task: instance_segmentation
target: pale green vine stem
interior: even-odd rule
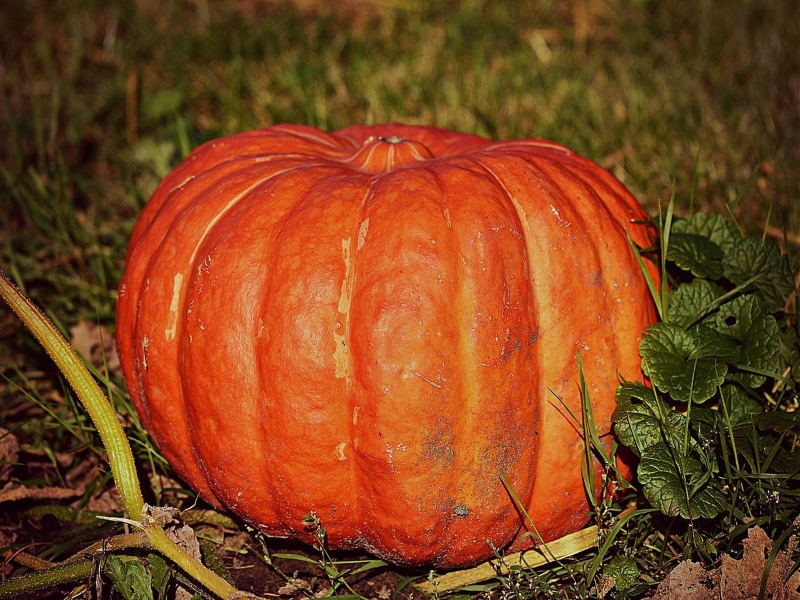
[[[111,404],[78,356],[46,316],[0,270],[0,295],[29,329],[53,360],[73,389],[95,425],[107,453],[113,477],[128,517],[142,527],[149,544],[175,563],[210,591],[222,598],[234,598],[244,596],[223,579],[208,569],[169,539],[161,527],[145,516],[145,506],[141,492],[132,452],[122,427]]]
[[[7,277],[4,273],[0,272],[0,294],[10,307],[30,330],[55,363],[77,395],[97,429],[107,453],[113,476],[126,512],[132,519],[140,519],[144,503],[140,489],[133,456],[125,434],[113,408],[95,380],[64,338],[46,316]]]

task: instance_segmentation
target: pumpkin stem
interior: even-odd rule
[[[435,157],[430,149],[420,142],[395,136],[374,138],[370,137],[364,143],[346,162],[365,172],[377,174],[386,173],[399,168],[410,166]]]

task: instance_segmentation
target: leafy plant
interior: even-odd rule
[[[643,369],[653,387],[626,381],[617,390],[617,407],[611,418],[619,441],[639,456],[638,477],[646,500],[668,517],[675,517],[689,525],[689,541],[684,548],[684,556],[716,554],[716,545],[729,533],[728,542],[754,524],[767,524],[777,531],[790,525],[799,505],[796,491],[800,464],[797,390],[799,359],[796,289],[790,262],[771,239],[746,236],[726,216],[697,214],[672,222],[670,211],[661,226],[663,266],[662,321],[646,329],[640,344]]]

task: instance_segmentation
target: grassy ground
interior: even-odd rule
[[[631,0],[513,1],[348,0],[332,12],[325,2],[118,0],[10,1],[0,11],[0,266],[74,338],[79,323],[94,322],[113,332],[114,305],[127,239],[137,215],[158,180],[198,143],[220,135],[281,122],[297,122],[333,130],[357,122],[405,121],[473,132],[494,138],[543,137],[562,142],[613,171],[654,214],[676,184],[678,210],[731,211],[743,228],[754,232],[769,225],[773,234],[797,242],[800,228],[800,23],[796,1]],[[98,463],[97,441],[49,362],[6,309],[0,307],[0,426],[13,430],[40,465],[26,482],[58,486],[77,479],[75,471],[85,461]],[[107,479],[81,480],[83,504],[96,500]],[[155,460],[144,434],[134,433],[139,458]],[[125,406],[121,383],[112,367],[107,390]],[[124,416],[135,429],[135,417]]]

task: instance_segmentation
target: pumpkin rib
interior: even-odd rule
[[[576,269],[582,272],[596,272],[597,288],[591,285],[584,288],[584,293],[602,290],[612,290],[623,282],[617,279],[621,274],[618,270],[618,260],[610,261],[608,257],[631,256],[622,228],[615,217],[607,202],[601,201],[596,192],[593,172],[575,173],[572,162],[565,165],[559,165],[557,169],[573,176],[563,178],[560,187],[566,196],[574,195],[563,188],[564,183],[577,191],[580,209],[567,217],[585,234],[588,248],[594,257],[590,265],[584,263]],[[627,366],[622,363],[622,354],[618,347],[608,345],[604,339],[598,339],[587,332],[579,335],[585,340],[594,338],[590,348],[584,348],[584,368],[587,384],[594,387],[590,391],[595,411],[596,421],[601,428],[610,420],[610,408],[598,408],[600,389],[615,389],[617,374],[610,372],[606,365],[621,366],[627,370]],[[600,314],[609,315],[612,321],[616,315],[621,316],[612,296],[604,292],[584,299],[586,305],[598,309]],[[608,231],[595,228],[590,225],[597,222],[608,222],[608,227],[620,231],[619,237],[609,235]],[[578,386],[570,396],[576,399],[570,404],[574,414],[580,416],[580,402]],[[578,317],[572,321],[584,327],[593,321]],[[595,481],[602,475],[599,463],[594,462]],[[608,248],[608,241],[622,239],[617,248]],[[602,198],[621,201],[621,197],[606,194]],[[563,528],[550,533],[556,537],[567,532]],[[574,448],[577,456],[583,455],[581,443]],[[605,260],[601,260],[600,248],[605,248]],[[624,354],[636,353],[635,348],[629,348]],[[573,364],[573,373],[577,379],[577,366]],[[577,220],[583,221],[583,225],[578,225]],[[615,331],[620,333],[615,325]]]
[[[581,253],[577,255],[582,257],[582,265],[573,269],[577,272],[590,272],[593,268],[601,273],[605,271],[602,267],[603,262],[595,249],[597,240],[586,236],[593,231],[588,226],[588,217],[573,208],[572,196],[566,192],[561,183],[552,178],[549,173],[553,163],[546,157],[517,157],[529,165],[531,176],[538,180],[540,185],[547,182],[547,194],[561,200],[550,202],[551,213],[562,223],[569,222],[570,232],[581,232],[578,239],[582,240],[581,247],[589,251],[592,258]],[[558,447],[549,442],[549,437],[560,437],[565,434],[551,432],[570,432],[568,436],[575,440],[575,458],[579,461],[582,454],[578,447],[581,443],[582,433],[578,431],[570,416],[566,414],[557,399],[549,398],[548,406],[543,411],[543,446],[545,453],[550,453],[549,449]],[[562,467],[555,469],[563,474],[557,487],[569,489],[580,485],[580,472],[573,465],[571,470],[569,461],[562,461]],[[538,521],[549,522],[548,518],[540,519],[534,506],[542,503],[534,498],[542,495],[552,497],[554,491],[552,482],[537,482],[529,512],[538,526],[542,525]],[[575,416],[580,416],[580,399],[574,392],[567,396],[560,394]],[[570,372],[570,379],[575,381],[577,377],[577,366],[574,355],[565,359],[564,373]],[[592,220],[596,222],[600,217],[597,211],[608,212],[606,207],[600,206],[595,202],[589,204],[594,215]],[[510,196],[514,195],[503,182],[503,177],[496,172],[492,172]],[[591,188],[586,181],[581,181],[585,194],[591,193]],[[541,527],[539,532],[550,538],[546,527]],[[567,473],[573,473],[574,482],[563,476]],[[612,356],[604,357],[611,361],[615,361],[617,357],[611,351]],[[545,464],[552,462],[552,456],[544,459]],[[538,281],[540,277],[534,272],[532,280]],[[544,364],[548,357],[540,357],[539,361]],[[484,167],[491,170],[490,166],[483,161]],[[580,343],[581,335],[576,337],[576,343]],[[537,251],[530,249],[531,255],[536,255]],[[548,339],[553,336],[546,333],[543,335]],[[594,369],[589,365],[587,370],[591,373]],[[538,492],[541,487],[545,489],[544,493]],[[603,304],[603,297],[596,299]],[[589,194],[590,198],[596,198],[594,194]],[[543,382],[549,387],[553,383]],[[593,381],[591,377],[587,377],[587,381]],[[546,283],[545,288],[551,287]],[[589,263],[595,267],[588,267]],[[521,214],[525,214],[524,208]],[[543,393],[547,398],[547,392]],[[575,397],[573,401],[568,400]],[[569,452],[564,454],[570,456]],[[593,352],[597,352],[596,347]]]
[[[483,469],[489,477],[482,484],[496,489],[492,502],[504,504],[506,508],[503,518],[506,524],[494,526],[483,525],[497,537],[502,530],[514,532],[519,526],[518,518],[503,487],[500,475],[505,474],[516,483],[515,487],[521,497],[526,498],[531,484],[528,474],[535,471],[536,459],[536,437],[532,439],[527,448],[523,450],[519,444],[521,439],[530,437],[525,428],[532,427],[538,419],[538,408],[534,403],[527,410],[523,399],[528,393],[518,393],[507,400],[498,398],[499,403],[513,404],[514,409],[502,418],[509,419],[504,423],[498,423],[499,430],[504,432],[503,436],[492,440],[485,450],[489,452],[485,456],[488,461]],[[519,281],[524,281],[524,299],[518,309],[513,308],[509,299],[509,315],[520,308],[528,315],[524,319],[529,323],[527,339],[518,341],[519,349],[501,350],[501,361],[503,353],[519,351],[527,354],[537,326],[536,313],[536,303],[527,274],[528,268],[526,247],[524,243],[524,228],[510,193],[504,185],[497,189],[498,180],[489,168],[480,173],[467,166],[479,160],[473,152],[457,168],[468,177],[476,181],[466,186],[487,201],[491,194],[488,190],[483,190],[477,182],[482,180],[488,182],[497,198],[498,205],[503,207],[512,223],[508,228],[509,234],[520,239],[515,243],[520,244],[520,265],[522,272],[517,274]],[[456,448],[467,448],[471,445],[470,441],[481,428],[473,426],[463,427],[465,434],[455,443]],[[473,288],[466,293],[460,285],[463,294],[471,299],[475,307],[481,306],[480,301],[487,293]],[[530,387],[536,386],[534,369],[518,369],[519,373],[533,379]],[[531,468],[522,471],[515,465],[522,461]],[[497,546],[503,546],[502,538],[494,537],[493,542]],[[501,305],[499,318],[503,319],[505,305]],[[483,403],[490,402],[492,398],[482,397]],[[486,227],[489,233],[498,227]],[[465,361],[474,365],[478,360]],[[469,415],[469,403],[464,410]],[[468,330],[468,326],[461,326],[462,331]],[[493,423],[491,430],[497,431]],[[516,453],[513,462],[509,462]],[[500,264],[504,262],[501,255]],[[506,248],[514,247],[509,244]]]
[[[169,323],[173,331],[172,337],[183,339],[188,323],[187,304],[191,295],[188,290],[193,280],[210,271],[211,254],[204,252],[201,259],[200,253],[210,233],[216,224],[224,221],[229,212],[253,195],[257,194],[259,189],[277,177],[285,174],[297,167],[293,167],[276,172],[268,172],[252,184],[240,190],[219,209],[214,210],[209,221],[205,217],[211,207],[206,207],[196,213],[196,218],[201,221],[202,234],[193,240],[193,244],[182,248],[181,252],[185,255],[187,251],[192,250],[182,267],[175,267],[171,262],[171,266],[180,273],[195,275],[181,278],[181,286],[173,291],[173,303],[177,297],[178,302],[170,308],[169,312],[174,320]],[[189,441],[180,446],[186,457],[182,461],[191,460],[199,467],[200,472],[191,478],[202,477],[201,486],[211,491],[221,504],[225,495],[213,484],[218,478],[211,463],[202,455],[198,453],[197,448],[202,447],[204,436],[197,433],[198,418],[192,419],[190,412],[192,393],[185,387],[190,383],[188,379],[178,381],[173,400],[181,399],[179,412],[184,416],[180,423],[186,422],[186,433],[179,438]],[[154,431],[163,446],[165,436],[175,436],[175,423],[171,419],[166,422],[166,431],[162,435],[156,427]],[[171,352],[176,358],[179,370],[183,370],[185,353],[177,345],[173,343]],[[174,215],[170,228],[178,227],[190,217],[184,209]],[[163,252],[163,241],[152,256],[159,257]],[[139,319],[146,328],[148,323],[147,319]],[[181,335],[177,336],[177,326],[181,326]],[[235,499],[228,498],[228,504],[235,503]],[[148,270],[155,269],[155,265],[149,265]],[[197,190],[196,198],[200,197],[201,191]],[[201,283],[197,295],[203,289]],[[193,334],[189,333],[189,344]],[[204,201],[207,196],[203,194]],[[194,318],[198,318],[195,312]]]
[[[563,378],[563,388],[560,381],[543,382],[547,389],[542,395],[544,402],[541,420],[542,436],[541,440],[542,454],[538,459],[560,475],[555,482],[537,478],[529,497],[528,513],[538,531],[547,541],[553,537],[549,523],[554,520],[548,512],[542,516],[539,507],[558,498],[565,489],[581,489],[580,470],[582,435],[572,417],[580,417],[579,405],[574,400],[574,393],[567,393],[567,384],[575,381],[577,373],[576,353],[581,342],[574,329],[581,322],[572,316],[574,306],[559,304],[562,311],[569,311],[558,315],[558,322],[565,322],[566,330],[559,335],[552,331],[551,307],[545,308],[543,342],[540,348],[542,363],[549,363],[557,356],[561,363],[553,366],[556,374]],[[577,252],[566,252],[567,260],[581,260],[581,265],[574,264],[570,271],[589,274],[598,263],[598,256],[591,244],[586,244],[586,221],[573,204],[573,200],[565,191],[560,181],[551,174],[550,170],[554,161],[548,156],[536,156],[521,158],[528,166],[539,185],[546,185],[549,209],[543,214],[557,221],[556,228],[543,227],[545,232],[567,230],[567,236],[560,239],[580,245]],[[553,352],[555,343],[573,349],[563,354]],[[551,289],[548,270],[543,289]],[[540,286],[543,280],[538,272],[534,280]],[[567,413],[562,402],[568,407],[572,414]],[[559,390],[550,395],[549,390]],[[571,153],[564,154],[571,159]],[[556,500],[556,506],[563,504]],[[586,249],[590,255],[583,254]]]
[[[375,178],[371,178],[362,195],[358,210],[358,217],[349,239],[351,248],[350,263],[345,265],[345,275],[342,285],[342,296],[345,292],[345,287],[348,287],[348,299],[344,319],[343,343],[346,349],[347,371],[345,390],[345,403],[349,434],[346,441],[350,446],[354,455],[352,461],[353,465],[358,464],[356,454],[360,453],[362,458],[367,456],[357,449],[357,434],[358,416],[360,406],[357,410],[355,388],[357,384],[355,360],[353,356],[353,346],[351,320],[351,315],[356,287],[356,270],[358,258],[358,253],[365,242],[368,230],[364,231],[362,239],[362,229],[365,223],[369,223],[366,213]],[[363,509],[358,491],[363,489],[363,483],[354,466],[349,472],[349,477],[352,489],[356,490],[349,500],[352,505],[352,512],[357,515],[361,513]],[[335,342],[340,344],[340,340],[335,337]],[[353,248],[353,239],[357,240]],[[363,535],[359,530],[358,535]]]
[[[317,423],[312,428],[299,429],[303,410],[291,405],[295,402],[316,412],[311,406],[312,399],[297,398],[295,390],[300,385],[306,385],[318,395],[325,384],[323,376],[337,348],[333,333],[328,333],[328,319],[343,318],[338,311],[343,291],[347,286],[341,243],[343,239],[350,239],[357,224],[355,218],[349,218],[351,225],[339,228],[343,233],[326,235],[321,239],[313,239],[324,230],[324,223],[332,217],[327,216],[330,210],[337,210],[337,198],[331,198],[327,212],[320,208],[330,189],[336,181],[346,182],[353,177],[336,165],[332,170],[316,175],[313,182],[292,202],[280,224],[274,226],[281,233],[272,251],[265,251],[265,260],[272,266],[271,283],[264,287],[262,306],[259,310],[266,322],[274,314],[274,339],[258,352],[262,366],[258,368],[272,383],[260,385],[275,391],[275,402],[270,421],[276,424],[269,431],[269,439],[280,439],[287,434],[300,441],[297,452],[276,452],[265,467],[281,479],[276,496],[292,497],[291,488],[299,482],[292,471],[300,453],[310,463],[304,476],[308,488],[321,488],[330,476],[328,469],[335,470],[339,501],[353,505],[356,496],[346,491],[355,487],[345,482],[352,481],[353,457],[341,462],[337,457],[345,456],[347,451],[339,445],[350,441],[349,434],[332,439],[325,423]],[[324,278],[330,281],[330,294],[318,299],[319,310],[330,316],[318,318],[319,338],[307,339],[306,323],[290,322],[292,314],[286,315],[287,308],[294,314],[302,314],[301,297],[295,298],[295,282],[302,283],[308,280],[300,276],[301,268],[319,269],[320,273],[331,273]],[[326,526],[330,526],[331,515],[310,496],[307,501],[295,492],[295,506],[282,505],[278,507],[279,522],[286,523],[287,532],[297,536],[303,532],[301,522],[305,513],[316,510]],[[330,377],[330,388],[346,406],[330,413],[331,422],[341,424],[349,431],[351,419],[348,408],[351,392],[347,392],[342,384],[346,379]],[[324,363],[303,359],[318,351]],[[293,363],[287,364],[284,356],[295,356]],[[291,292],[293,300],[289,303],[283,300]],[[332,537],[336,539],[336,527],[330,527]],[[289,270],[289,264],[295,264],[298,270]],[[321,346],[327,350],[315,350],[313,346]],[[340,183],[335,188],[343,188],[346,183]],[[352,344],[348,339],[347,352]],[[350,301],[349,310],[354,310]]]
[[[412,370],[425,375],[418,367],[407,362],[403,349],[414,347],[412,319],[427,319],[427,313],[421,313],[418,301],[427,302],[423,291],[417,289],[418,267],[414,245],[404,252],[398,246],[415,231],[414,221],[406,221],[409,206],[422,207],[420,196],[409,197],[406,203],[397,203],[409,183],[399,182],[397,172],[373,178],[366,212],[360,219],[369,218],[370,225],[365,243],[357,252],[359,267],[353,309],[358,311],[358,331],[353,331],[353,351],[360,355],[363,391],[377,396],[372,400],[362,395],[359,404],[363,404],[359,419],[359,452],[381,460],[377,462],[370,461],[364,474],[365,504],[362,509],[367,532],[385,552],[391,547],[387,535],[393,536],[396,547],[422,555],[430,542],[427,537],[416,537],[418,548],[412,549],[407,540],[422,522],[419,517],[407,519],[403,524],[405,533],[393,529],[376,536],[376,530],[394,514],[407,514],[414,498],[408,495],[409,482],[421,478],[422,472],[409,468],[405,447],[415,445],[405,436],[412,436],[410,415],[420,419],[419,428],[426,426],[420,403],[429,397],[430,388]],[[395,340],[398,346],[386,345],[382,337]],[[407,400],[409,404],[402,410],[392,408]],[[396,277],[407,284],[402,286],[388,277]],[[385,255],[398,260],[398,265],[387,259]],[[420,396],[410,391],[419,388]],[[398,321],[405,314],[410,318]]]
[[[279,124],[271,127],[271,129],[284,132],[293,137],[325,146],[337,152],[349,150],[339,142],[345,138],[337,135],[333,135],[313,127],[296,124],[290,126]]]
[[[530,301],[528,308],[531,314],[531,341],[535,337],[535,344],[528,343],[536,346],[533,351],[539,358],[533,360],[534,364],[539,364],[541,345],[539,341],[540,332],[539,303],[534,284],[535,275],[530,263],[530,254],[527,240],[531,235],[530,225],[527,218],[526,213],[516,196],[506,185],[501,177],[490,167],[485,158],[478,153],[474,153],[467,156],[470,160],[481,168],[500,186],[515,214],[523,245],[523,258],[525,265],[527,288]],[[523,487],[519,483],[520,473],[509,472],[497,473],[498,481],[502,475],[507,477],[517,495],[524,504],[529,502],[533,489],[533,481]],[[538,452],[540,437],[534,437],[531,444],[537,448],[532,454],[530,462],[530,471],[535,472],[539,463]],[[534,417],[531,421],[531,426],[540,424],[544,418],[544,411],[541,405],[533,409]],[[533,386],[538,387],[541,383],[537,381]]]
[[[228,211],[245,196],[273,178],[292,170],[291,168],[277,173],[271,173],[250,186],[232,199],[226,205],[212,220],[212,225],[207,225],[203,233],[194,245],[194,250],[187,260],[186,267],[173,267],[180,274],[185,268],[190,272],[197,268],[197,251],[208,233],[215,223]],[[185,210],[181,210],[176,214],[166,214],[161,211],[173,205],[168,199],[159,208],[158,219],[153,221],[161,224],[164,231],[172,229],[179,223],[185,222],[188,216]],[[171,238],[154,230],[149,236],[150,240],[155,236],[160,240],[156,247],[150,249],[150,255],[143,270],[147,272],[155,269],[157,261],[162,260],[166,249],[165,245]],[[182,289],[173,289],[172,298],[169,302],[170,309],[169,313],[174,316],[175,320],[168,329],[171,329],[176,326],[182,313],[185,309],[186,295],[181,293]],[[137,318],[137,325],[135,325],[135,336],[140,339],[147,337],[146,333],[139,328],[139,324],[146,327],[150,324]],[[136,295],[138,299],[142,297],[144,290],[149,284],[146,278]],[[145,411],[149,416],[150,410],[145,397]],[[179,306],[171,307],[177,294]],[[210,186],[215,186],[217,179],[211,177]],[[189,196],[193,199],[198,198],[198,193],[194,192]],[[162,443],[164,442],[163,437],[156,434]],[[190,201],[186,205],[198,206]],[[146,356],[142,356],[142,361],[146,364]],[[176,332],[170,336],[174,339]],[[213,172],[207,171],[210,176]],[[230,176],[229,172],[223,174]],[[181,274],[181,281],[183,284],[183,278]],[[203,191],[209,188],[203,187]],[[155,338],[148,338],[152,341]],[[245,165],[243,169],[249,165]],[[198,185],[202,182],[198,181]]]

